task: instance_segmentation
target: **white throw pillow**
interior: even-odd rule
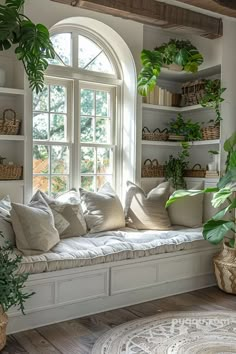
[[[156,230],[165,230],[170,228],[171,224],[169,218],[168,213],[165,207],[166,202],[168,199],[170,186],[169,182],[165,182],[160,184],[154,188],[147,194],[143,190],[143,189],[133,183],[128,181],[127,183],[128,189],[126,197],[125,213],[128,219],[128,225],[137,229]]]
[[[9,195],[7,195],[3,197],[0,201],[0,216],[4,218],[9,221],[10,221],[11,202]]]
[[[29,205],[18,204],[16,203],[12,203],[11,215],[13,228],[16,236],[16,245],[19,250],[25,255],[35,255],[47,252],[59,242],[60,240],[58,232],[54,225],[54,220],[52,212],[38,191],[37,200],[31,201]]]
[[[171,221],[172,225],[178,225],[186,227],[194,228],[202,226],[203,220],[203,202],[204,198],[203,194],[202,194],[191,197],[185,197],[175,202],[168,207],[169,216]],[[203,188],[203,184],[198,185],[191,189],[193,190],[199,190]],[[171,194],[176,190],[172,189]]]
[[[84,215],[89,229],[91,233],[93,233],[117,229],[125,227],[125,219],[122,205],[118,197],[115,192],[112,188],[109,183],[105,183],[100,189],[97,193],[84,190],[85,189],[80,188],[80,193],[82,202],[84,203],[85,209]]]
[[[15,236],[14,231],[12,225],[13,224],[0,216],[0,233],[1,231],[0,240],[0,248],[4,246],[6,246],[7,243],[11,245],[11,246],[15,246]]]

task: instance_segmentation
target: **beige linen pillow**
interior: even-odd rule
[[[119,199],[115,192],[112,188],[109,183],[105,183],[100,189],[97,193],[84,190],[85,189],[80,188],[80,193],[82,201],[85,207],[85,211],[84,213],[88,228],[89,228],[91,233],[93,233],[117,229],[125,227],[125,219],[124,215],[123,208]]]
[[[168,208],[169,215],[172,225],[178,225],[186,227],[194,228],[202,226],[203,220],[203,202],[204,198],[203,194],[192,197],[186,197],[179,200],[170,205]],[[203,184],[198,185],[191,189],[193,190],[198,190],[203,189]],[[172,194],[175,190],[173,189],[169,192]]]
[[[55,199],[48,197],[45,193],[41,192],[40,193],[43,198],[47,203],[51,209],[54,217],[55,226],[59,233],[61,239],[72,237],[81,236],[85,235],[87,232],[87,227],[86,222],[84,217],[79,195],[76,191],[70,191],[66,193]],[[32,200],[35,198],[34,196]]]
[[[137,229],[163,230],[168,229],[171,225],[165,205],[168,199],[169,195],[169,190],[170,186],[169,182],[165,182],[160,184],[154,188],[147,194],[143,190],[143,189],[133,183],[128,181],[127,183],[128,189],[126,196],[126,200],[125,213],[127,216],[129,222],[128,226],[131,226]]]
[[[12,207],[11,214],[12,223],[16,238],[16,245],[19,250],[25,255],[35,255],[43,253],[48,251],[57,244],[60,240],[58,232],[54,225],[54,220],[53,215],[50,209],[47,204],[42,197],[38,191],[37,200],[31,202],[27,205],[12,203]]]

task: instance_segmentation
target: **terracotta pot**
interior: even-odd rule
[[[2,310],[0,306],[0,351],[5,347],[6,343],[6,330],[8,322],[8,317]]]
[[[236,294],[236,249],[228,247],[227,244],[224,244],[223,250],[217,255],[213,258],[214,265],[216,278],[217,279],[217,283],[220,289],[228,293],[232,294]]]

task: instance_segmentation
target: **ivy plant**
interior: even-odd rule
[[[172,120],[168,125],[168,129],[169,133],[174,134],[179,136],[183,136],[185,137],[185,141],[190,141],[201,140],[202,138],[201,127],[199,122],[195,122],[195,123],[190,119],[187,120],[183,118],[182,114],[178,113],[177,118]]]
[[[22,62],[26,73],[28,77],[30,87],[37,92],[37,93],[43,89],[44,79],[44,73],[48,66],[48,62],[47,59],[53,59],[55,56],[55,52],[51,43],[48,29],[43,24],[34,24],[28,17],[23,14],[23,6],[26,0],[5,0],[5,4],[0,6],[0,51],[7,50],[14,46],[15,53],[18,60]]]
[[[167,43],[163,44],[152,51],[144,49],[141,53],[141,58],[142,68],[139,74],[138,79],[138,92],[143,96],[147,96],[148,92],[152,91],[156,84],[162,68],[165,65],[169,65],[173,63],[181,66],[183,71],[184,70],[187,72],[197,72],[199,67],[203,62],[203,56],[199,52],[195,46],[193,46],[191,42],[187,40],[182,40],[172,39]]]

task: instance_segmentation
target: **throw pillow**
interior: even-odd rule
[[[168,208],[169,215],[172,225],[178,225],[186,227],[194,228],[202,226],[203,221],[203,202],[204,198],[203,194],[192,197],[186,197],[179,200],[170,205]],[[203,184],[198,185],[191,189],[193,190],[199,190],[203,188]],[[172,189],[171,194],[176,190]]]
[[[87,228],[82,208],[80,203],[80,199],[79,194],[75,191],[70,191],[65,193],[59,197],[55,199],[48,197],[45,193],[41,192],[40,193],[43,198],[47,203],[51,209],[54,217],[55,226],[59,233],[61,239],[71,237],[81,236],[87,234]],[[34,196],[32,200],[35,198]]]
[[[25,255],[35,255],[47,252],[59,242],[60,240],[58,232],[54,225],[54,220],[52,212],[43,198],[38,191],[36,200],[31,201],[29,205],[25,205],[16,203],[12,203],[11,215],[13,228],[16,236],[16,245],[19,250]]]
[[[88,228],[89,228],[91,233],[94,233],[122,228],[125,227],[125,219],[122,205],[118,197],[115,192],[112,188],[108,182],[100,188],[98,192],[91,192],[80,188],[80,193],[83,204],[84,202],[85,211],[84,213]]]
[[[0,233],[1,231],[0,240],[0,248],[7,245],[5,244],[7,243],[11,245],[11,246],[15,246],[15,236],[14,231],[12,225],[12,223],[8,221],[4,218],[0,216]]]
[[[4,218],[9,221],[10,221],[11,202],[9,195],[7,195],[3,197],[0,201],[0,216]]]
[[[128,226],[131,226],[137,229],[144,230],[142,229],[159,230],[168,229],[171,225],[165,205],[168,199],[169,195],[169,190],[170,186],[168,181],[160,184],[154,188],[147,194],[143,190],[143,189],[133,183],[128,181],[127,183],[128,189],[126,196],[125,212],[127,216],[129,221]]]

